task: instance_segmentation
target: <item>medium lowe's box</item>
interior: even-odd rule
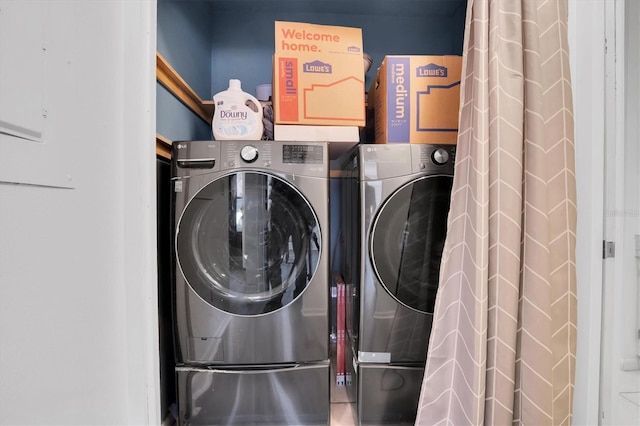
[[[362,30],[358,28],[318,25],[305,23],[276,21],[275,26],[275,46],[273,84],[273,93],[274,119],[276,124],[299,124],[361,126],[365,125],[365,97]]]
[[[376,143],[446,143],[455,144],[457,140],[459,113],[459,105],[462,57],[458,56],[385,56],[377,75],[369,90],[368,107],[373,109],[374,138]]]

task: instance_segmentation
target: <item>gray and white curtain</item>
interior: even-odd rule
[[[461,93],[460,128],[447,236],[441,266],[440,283],[416,425],[493,425],[516,424],[547,425],[571,424],[575,365],[576,329],[575,235],[576,217],[572,100],[567,33],[567,0],[468,0],[466,20]]]

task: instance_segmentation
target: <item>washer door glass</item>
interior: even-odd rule
[[[176,240],[177,259],[183,275],[191,287],[204,300],[219,309],[238,315],[258,315],[274,311],[294,301],[306,288],[317,268],[320,254],[321,240],[319,224],[313,210],[303,196],[290,184],[276,176],[254,172],[241,172],[222,177],[212,182],[202,189],[187,205],[179,222]]]
[[[385,201],[374,221],[370,239],[370,256],[378,279],[392,297],[407,307],[425,313],[433,313],[439,278],[440,262],[446,234],[450,195],[453,178],[449,176],[425,176],[400,188]]]

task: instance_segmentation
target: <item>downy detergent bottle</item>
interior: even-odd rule
[[[263,111],[261,103],[253,96],[242,91],[240,80],[234,79],[229,79],[229,89],[218,93],[213,96],[214,104],[214,111],[212,123],[212,129],[215,140],[260,140],[263,133]]]

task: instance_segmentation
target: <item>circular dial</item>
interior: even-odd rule
[[[433,160],[436,164],[441,165],[446,164],[449,159],[449,153],[444,149],[440,148],[433,152],[432,157]]]
[[[250,163],[255,161],[258,157],[258,151],[255,147],[250,145],[245,145],[241,150],[240,154],[242,159],[246,162]]]

